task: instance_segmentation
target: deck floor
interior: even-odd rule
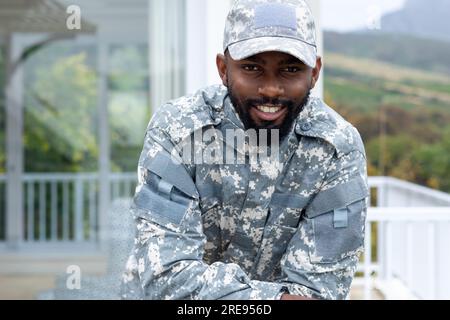
[[[101,275],[106,272],[107,264],[107,257],[92,253],[87,255],[72,253],[64,255],[52,253],[43,255],[41,251],[39,254],[27,253],[28,254],[0,253],[0,300],[13,300],[17,299],[30,300],[36,299],[38,294],[54,288],[57,275],[64,275],[69,265],[78,265],[82,271],[82,274],[93,275]],[[361,285],[355,285],[352,289],[350,297],[351,300],[362,300],[364,290]],[[377,300],[383,300],[382,294],[375,290],[372,293],[372,299]]]

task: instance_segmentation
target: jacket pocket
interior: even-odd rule
[[[310,248],[310,258],[313,263],[334,263],[350,255],[363,246],[364,236],[366,209],[366,199],[368,195],[368,190],[365,184],[360,180],[353,180],[347,183],[342,184],[322,192],[317,195],[308,207],[306,211],[306,222],[310,235],[314,242]]]

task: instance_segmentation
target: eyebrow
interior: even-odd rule
[[[251,56],[245,59],[242,60],[246,61],[245,60],[257,63],[266,64],[265,60],[257,56]]]
[[[294,64],[305,64],[302,61],[297,58],[293,57],[289,57],[291,58],[288,58],[280,62],[279,65]]]
[[[279,65],[296,64],[304,64],[302,61],[297,58],[293,57],[290,57],[286,59],[279,62]],[[247,61],[249,61],[262,64],[265,65],[266,63],[267,62],[263,59],[257,56],[251,56],[242,60]]]

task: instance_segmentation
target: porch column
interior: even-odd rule
[[[192,93],[200,88],[208,85],[221,83],[216,66],[216,55],[223,52],[223,35],[226,17],[233,2],[232,0],[188,0],[186,3],[186,64],[186,78],[187,92]]]
[[[171,99],[179,97],[185,93],[185,79],[184,74],[186,71],[185,61],[186,51],[185,47],[186,39],[185,35],[182,31],[186,28],[185,19],[185,8],[189,6],[190,1],[196,0],[171,0],[157,1],[149,0],[149,42],[150,94],[151,108],[153,112],[164,103]]]
[[[99,35],[98,46],[98,59],[97,63],[98,67],[98,101],[99,149],[99,199],[98,222],[98,231],[99,243],[102,247],[105,245],[107,238],[108,214],[110,209],[110,203],[111,199],[110,194],[110,140],[109,123],[108,100],[108,56],[108,45]]]
[[[23,189],[22,185],[23,181],[23,115],[24,108],[23,103],[23,65],[21,64],[13,69],[14,62],[20,58],[21,52],[21,47],[15,36],[11,34],[7,36],[6,45],[6,81],[5,85],[6,111],[6,197],[6,241],[9,248],[17,248],[24,238],[23,229]]]

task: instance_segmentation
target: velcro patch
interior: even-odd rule
[[[294,30],[297,30],[297,25],[296,12],[295,7],[286,4],[278,3],[268,3],[266,4],[261,4],[255,8],[255,19],[254,24],[256,29],[268,27],[281,27]]]

